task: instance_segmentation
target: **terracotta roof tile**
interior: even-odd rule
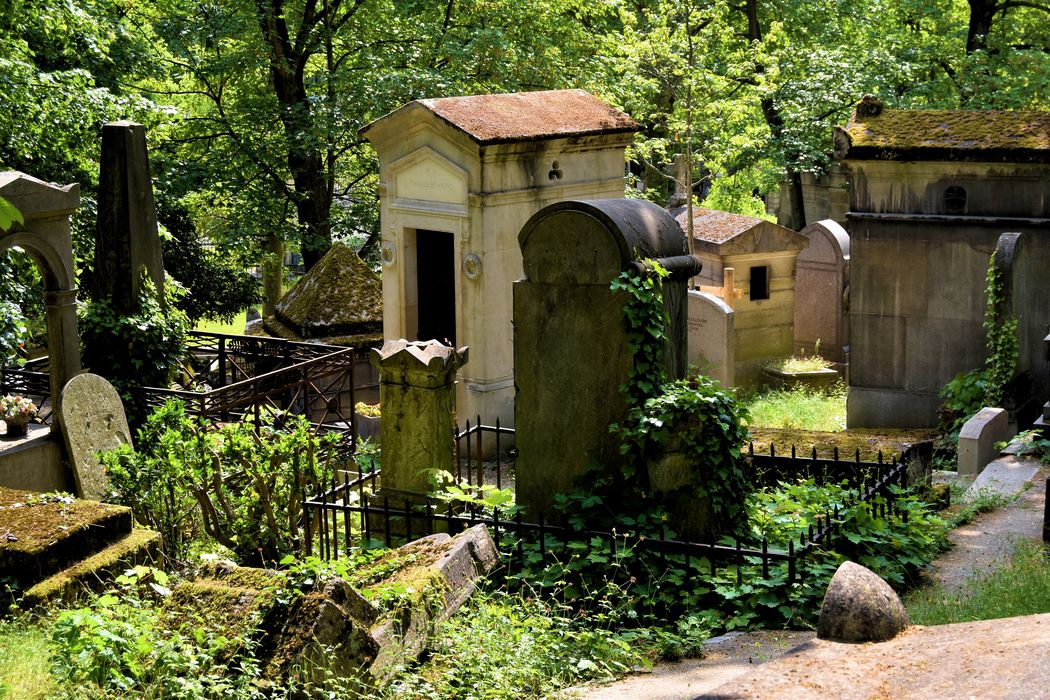
[[[640,130],[640,125],[628,115],[583,90],[556,90],[546,91],[424,99],[417,101],[452,126],[462,131],[482,145],[599,134],[634,132]]]
[[[717,243],[723,243],[763,223],[763,219],[727,212],[694,207],[693,211],[694,239]],[[687,207],[683,206],[671,209],[670,213],[681,226],[683,231],[687,231]]]

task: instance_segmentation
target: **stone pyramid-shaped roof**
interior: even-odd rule
[[[382,285],[379,276],[369,268],[353,249],[344,244],[336,244],[300,280],[277,304],[274,317],[266,319],[266,329],[281,337],[295,336],[299,339],[323,340],[335,344],[351,344],[366,343],[382,338]]]

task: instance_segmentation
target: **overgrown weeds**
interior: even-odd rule
[[[838,432],[846,429],[846,385],[839,381],[831,389],[822,391],[800,386],[784,389],[767,391],[759,394],[742,397],[742,402],[750,415],[751,425],[757,427],[794,429],[827,432]]]

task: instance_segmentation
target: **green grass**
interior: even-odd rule
[[[1037,543],[1026,539],[1017,541],[1017,547],[1011,561],[990,573],[973,576],[959,592],[949,593],[939,586],[918,589],[906,596],[904,601],[912,624],[935,625],[993,619],[1050,612],[1050,560],[1045,549]]]
[[[203,319],[196,324],[195,330],[213,333],[238,334],[239,335],[244,333],[246,322],[246,311],[242,311],[239,315],[234,318],[232,322],[228,323]]]
[[[49,658],[51,654],[50,626],[42,623],[38,625],[25,619],[0,621],[0,698],[26,700],[42,699],[56,689],[49,673]]]
[[[837,432],[846,429],[846,390],[844,384],[839,383],[829,391],[825,392],[799,387],[781,390],[773,390],[750,397],[745,397],[743,401],[751,417],[750,424],[755,427],[776,428],[784,428],[830,432]]]

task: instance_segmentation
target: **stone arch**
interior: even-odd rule
[[[76,295],[70,222],[70,215],[79,205],[79,184],[60,186],[17,172],[0,172],[0,195],[16,207],[24,218],[24,223],[14,225],[9,231],[0,233],[0,252],[16,246],[30,253],[42,274],[47,325],[51,400],[53,412],[52,429],[59,428],[61,391],[70,378],[81,372],[78,328],[76,314]]]
[[[73,288],[72,271],[66,269],[61,256],[51,243],[38,234],[32,231],[18,231],[0,238],[0,252],[16,247],[23,249],[32,257],[41,273],[45,292],[69,289]]]

